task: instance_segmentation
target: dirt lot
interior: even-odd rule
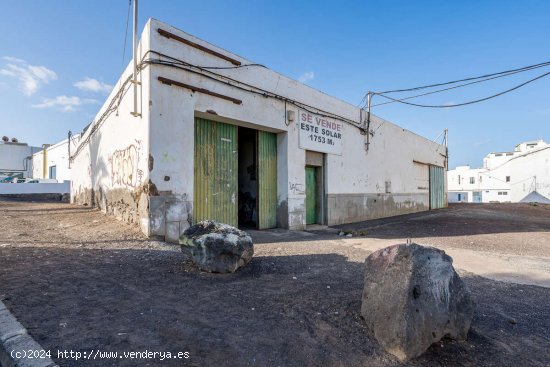
[[[257,243],[255,256],[248,268],[231,275],[202,274],[189,265],[177,246],[146,240],[133,226],[119,222],[96,211],[67,204],[0,202],[0,298],[43,347],[52,351],[52,358],[62,366],[182,366],[400,366],[370,338],[360,316],[363,262],[370,252],[366,244],[377,241],[400,242],[404,237],[450,250],[534,257],[540,263],[550,263],[550,208],[541,206],[509,205],[456,206],[440,211],[345,226],[346,230],[367,229],[367,238],[344,239],[324,231],[313,233],[276,231],[253,234]],[[408,365],[417,366],[550,366],[550,288],[501,282],[460,271],[474,296],[477,306],[468,340],[459,342],[447,340],[432,346],[427,353]],[[190,358],[182,360],[141,359],[79,360],[57,358],[57,350],[70,350],[89,353],[93,351],[152,351],[189,352]]]

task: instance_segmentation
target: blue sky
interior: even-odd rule
[[[367,90],[378,91],[442,82],[550,61],[550,1],[420,1],[285,1],[180,1],[140,0],[140,32],[148,17],[154,17],[290,77],[305,80],[309,85],[353,104],[358,104]],[[94,116],[121,72],[127,0],[61,1],[0,0],[0,106],[0,133],[36,145],[56,142],[66,137],[68,130],[80,131]],[[479,104],[459,108],[427,109],[394,104],[374,108],[373,113],[433,140],[445,128],[449,128],[450,152],[450,167],[464,164],[479,166],[487,152],[511,150],[516,143],[540,138],[550,141],[550,76],[507,95]],[[550,70],[548,67],[466,88],[416,99],[412,102],[430,104],[457,103],[493,94]],[[126,63],[131,58],[130,37],[126,53]]]

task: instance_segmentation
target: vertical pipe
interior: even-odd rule
[[[133,17],[133,74],[134,96],[134,107],[132,115],[136,117],[139,116],[137,109],[137,83],[138,85],[137,76],[137,28],[138,6],[138,0],[134,0]]]

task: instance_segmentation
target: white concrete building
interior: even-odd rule
[[[527,201],[541,201],[550,198],[550,145],[541,140],[519,143],[512,152],[489,153],[483,160],[484,164],[483,168],[472,169],[468,166],[460,166],[448,171],[447,175],[448,189],[448,202],[521,202],[529,195]],[[530,195],[533,191],[540,195]]]
[[[365,111],[270,70],[152,18],[147,22],[138,47],[138,82],[135,95],[130,64],[72,154],[72,202],[94,205],[124,220],[138,223],[146,235],[162,237],[175,242],[186,227],[200,220],[213,219],[230,224],[250,227],[302,229],[308,224],[318,223],[330,225],[438,208],[446,205],[445,186],[447,148],[375,116],[368,123]],[[134,95],[138,106],[134,112]]]
[[[0,141],[0,180],[7,177],[29,178],[32,177],[32,155],[42,148],[30,146],[26,143],[20,143],[15,139],[10,140],[6,138]]]
[[[58,182],[71,181],[71,169],[69,159],[69,152],[71,148],[73,152],[78,144],[79,136],[78,134],[70,139],[70,148],[69,145],[69,138],[52,145],[44,145],[42,150],[32,155],[32,177],[39,179],[56,179]]]

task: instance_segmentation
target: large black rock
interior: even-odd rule
[[[456,339],[466,339],[474,311],[474,304],[468,289],[452,266],[452,258],[439,249],[412,244],[401,244],[388,247],[375,252],[366,258],[364,285],[361,313],[369,328],[381,345],[390,353],[394,355],[401,361],[406,361],[422,354],[432,344],[445,337]]]
[[[234,272],[239,268],[247,264],[252,258],[254,250],[251,237],[245,232],[231,226],[213,221],[210,220],[206,221],[202,221],[188,228],[181,236],[179,240],[183,252],[189,254],[193,262],[203,271],[219,273],[230,273]]]

